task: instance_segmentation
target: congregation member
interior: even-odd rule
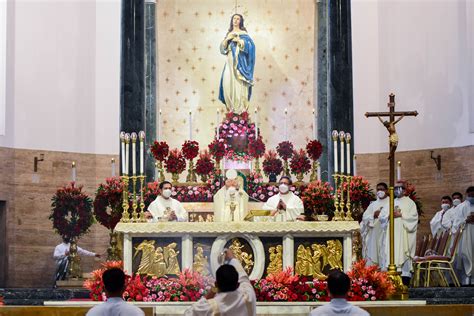
[[[414,257],[416,248],[416,236],[418,224],[418,213],[416,205],[412,199],[406,195],[406,190],[405,183],[401,182],[396,182],[394,189],[395,198],[394,203],[394,245],[395,254],[394,263],[399,271],[400,269],[404,285],[408,285],[411,279],[412,263],[412,258]],[[390,243],[389,216],[389,210],[382,210],[379,218],[385,241],[384,254],[384,264],[381,269],[387,270],[389,262],[389,247]]]
[[[270,210],[273,217],[274,217],[275,221],[288,221],[305,220],[304,212],[304,208],[302,200],[290,190],[290,186],[292,185],[292,181],[290,177],[286,176],[281,176],[279,183],[279,193],[269,198],[263,206],[263,210]]]
[[[173,221],[184,222],[188,220],[188,216],[187,212],[179,201],[171,197],[173,187],[171,183],[167,181],[164,181],[159,184],[160,194],[149,206],[147,212],[145,212],[145,215],[148,220],[153,222],[160,221]]]
[[[347,301],[347,293],[349,292],[351,284],[350,278],[343,272],[339,270],[334,270],[329,273],[327,280],[327,287],[331,299],[330,303],[317,308],[312,311],[308,316],[317,316],[322,315],[326,316],[339,315],[344,315],[363,316],[370,315],[368,312],[358,307],[353,305]]]
[[[463,227],[463,231],[461,237],[457,250],[457,256],[455,266],[457,272],[460,277],[460,280],[463,285],[473,285],[474,283],[473,269],[474,259],[474,253],[473,249],[474,245],[474,186],[470,186],[466,191],[466,200],[457,207],[454,216],[453,229],[457,230]]]
[[[367,265],[381,265],[381,260],[384,257],[379,255],[383,245],[381,239],[382,232],[379,219],[382,210],[386,210],[389,208],[388,187],[386,183],[380,182],[382,183],[377,184],[376,189],[377,200],[372,202],[364,212],[360,226],[363,250],[363,258],[367,260]]]
[[[107,299],[106,301],[96,306],[89,310],[86,316],[145,316],[144,312],[139,308],[130,303],[125,302],[123,299],[123,294],[126,288],[125,281],[125,274],[120,268],[112,268],[104,271],[102,278]]]
[[[186,310],[184,314],[186,316],[214,315],[231,316],[249,316],[256,315],[256,297],[254,289],[247,274],[243,268],[239,260],[237,260],[231,250],[227,249],[224,252],[224,264],[217,269],[216,274],[216,284],[215,282],[216,291],[211,291],[206,297],[201,299]]]
[[[56,281],[65,279],[69,265],[69,258],[68,258],[70,251],[70,246],[71,246],[69,238],[63,237],[63,242],[55,247],[54,251],[53,256],[56,262],[56,268],[55,279]],[[96,257],[100,258],[100,254],[94,253],[77,246],[77,254],[80,256],[85,256]]]
[[[239,221],[243,221],[248,211],[248,201],[249,197],[238,182],[238,175],[236,170],[231,169],[226,172],[226,176],[225,185],[213,196],[214,217],[214,221],[219,222]]]
[[[432,236],[436,236],[438,234],[442,233],[451,229],[453,220],[452,217],[452,212],[449,211],[452,209],[452,200],[450,196],[443,196],[441,200],[441,210],[437,212],[430,222],[431,232]]]

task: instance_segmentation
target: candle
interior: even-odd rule
[[[353,176],[357,176],[357,157],[355,154],[353,157]]]
[[[121,165],[121,173],[124,174],[125,170],[125,132],[122,131],[120,134],[121,148],[121,155],[120,159]]]
[[[401,181],[401,161],[398,161],[397,164],[397,181]]]
[[[341,174],[344,174],[345,172],[345,161],[344,149],[345,133],[342,131],[339,132],[340,147],[340,151],[341,169]]]
[[[258,139],[259,132],[258,131],[258,112],[256,108],[255,111],[255,139]]]
[[[219,109],[217,109],[216,118],[216,138],[218,139],[220,138],[219,134],[220,126],[220,113]]]
[[[140,151],[140,175],[144,175],[144,147],[145,133],[144,131],[140,131],[139,133]]]
[[[111,176],[114,177],[116,176],[115,167],[115,159],[113,158],[111,158]]]
[[[193,112],[189,111],[189,140],[192,140],[192,113]]]
[[[313,139],[317,139],[317,116],[315,112],[315,109],[313,109],[313,121],[314,119],[313,124]]]
[[[288,134],[287,117],[287,108],[285,108],[284,113],[285,113],[284,124],[284,138],[287,142],[288,140]]]
[[[71,179],[72,177],[72,182],[76,182],[76,163],[74,160],[72,163],[72,174]]]
[[[136,148],[137,134],[134,132],[131,133],[132,149],[132,153],[131,151],[132,157],[132,175],[135,176],[136,174]]]
[[[333,130],[332,135],[333,140],[334,156],[334,173],[338,173],[338,147],[337,143],[338,137],[338,132],[337,130]]]
[[[346,157],[347,165],[347,174],[350,175],[351,173],[351,149],[350,145],[351,141],[351,135],[350,133],[346,133],[345,137],[346,141],[346,151],[347,159]]]
[[[160,108],[159,112],[158,123],[158,141],[161,141],[162,135],[162,112]]]
[[[128,175],[129,171],[129,148],[130,138],[130,134],[126,133],[125,136],[125,167],[124,174],[127,175]]]

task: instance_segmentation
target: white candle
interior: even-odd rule
[[[189,111],[189,140],[192,140],[192,113],[193,112]]]
[[[132,175],[135,176],[136,174],[136,147],[137,135],[134,131],[132,134],[131,132],[132,146],[132,152],[131,150],[132,158]]]
[[[341,130],[339,134],[340,146],[340,152],[341,168],[341,174],[344,174],[345,172],[345,162],[344,147],[345,133],[342,131]]]
[[[313,126],[313,139],[317,139],[317,116],[315,112],[315,109],[313,109],[313,121],[314,119]]]
[[[332,135],[333,140],[334,158],[334,173],[338,173],[338,147],[337,143],[338,137],[338,132],[335,130],[333,130]]]
[[[287,122],[288,124],[287,119],[287,108],[285,108],[285,112],[284,125],[284,138],[287,142],[288,140],[288,129]]]
[[[346,151],[347,159],[346,157],[347,165],[347,174],[350,175],[351,173],[351,160],[352,162],[351,155],[351,149],[350,145],[351,141],[351,135],[350,133],[346,133]]]
[[[158,123],[158,141],[161,141],[162,137],[162,112],[160,108],[159,112]]]
[[[121,173],[124,174],[125,172],[125,134],[123,131],[120,133],[121,147],[121,155],[120,159],[121,165]]]
[[[140,149],[140,175],[144,175],[144,147],[145,133],[144,131],[140,131],[139,133]]]
[[[255,139],[258,139],[259,132],[258,131],[258,112],[256,108],[255,111]]]
[[[353,157],[353,176],[357,176],[357,157],[355,154]]]
[[[74,160],[72,163],[72,172],[71,179],[72,177],[72,182],[76,182],[77,175],[76,174],[76,163]]]
[[[111,176],[114,177],[116,176],[115,165],[115,159],[113,158],[111,158]]]
[[[401,161],[398,161],[397,164],[397,181],[401,181]]]
[[[130,134],[126,133],[125,138],[125,170],[124,174],[127,175],[128,175],[129,171],[129,148],[130,138]]]

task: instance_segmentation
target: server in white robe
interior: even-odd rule
[[[394,219],[394,246],[395,254],[394,263],[401,272],[405,284],[409,283],[409,278],[411,278],[412,262],[411,258],[414,258],[416,247],[416,236],[418,224],[418,214],[416,205],[412,199],[405,195],[406,189],[404,183],[400,182],[395,184]],[[379,215],[381,226],[385,239],[385,254],[386,262],[382,268],[387,269],[389,262],[390,231],[389,228],[389,210],[382,210],[380,217]]]
[[[237,178],[238,176],[236,170],[228,170],[226,173],[226,177],[225,186],[220,189],[213,197],[214,221],[219,222],[239,221],[243,221],[248,211],[248,201],[249,197],[238,182]]]
[[[167,181],[163,181],[159,186],[161,193],[148,207],[148,211],[144,213],[149,222],[166,221],[173,221],[184,222],[188,220],[188,216],[187,212],[182,205],[178,200],[172,198],[172,184]]]
[[[452,223],[452,212],[448,212],[452,207],[452,200],[450,196],[443,196],[441,200],[441,210],[437,212],[430,222],[431,232],[432,236],[439,234],[451,229]]]
[[[368,207],[364,213],[360,225],[361,236],[362,240],[363,252],[362,254],[364,259],[366,259],[368,265],[380,265],[380,264],[384,257],[379,254],[381,245],[380,241],[382,232],[379,220],[380,213],[384,209],[389,209],[388,187],[387,184],[382,182],[376,185],[377,194],[377,200],[372,202]]]
[[[68,268],[69,262],[68,258],[70,250],[70,242],[69,238],[63,238],[63,242],[55,247],[53,257],[56,263],[56,267],[55,280],[64,280],[67,274],[67,270]],[[78,256],[100,257],[100,254],[95,253],[84,249],[78,246],[77,249]]]
[[[302,200],[296,195],[290,191],[290,187],[292,183],[291,179],[286,176],[282,176],[279,182],[279,193],[269,198],[263,206],[263,210],[270,210],[272,216],[274,216],[275,221],[290,221],[303,220],[305,219],[304,212],[304,208]]]
[[[458,243],[457,256],[455,266],[460,278],[462,284],[467,285],[474,284],[473,268],[474,260],[474,253],[473,249],[474,245],[474,186],[470,186],[466,191],[467,195],[466,200],[456,208],[455,217],[453,225],[453,229],[456,230],[463,226],[464,227],[460,242]]]
[[[252,316],[256,315],[256,297],[254,289],[247,274],[238,260],[234,256],[231,250],[225,250],[225,264],[218,268],[216,272],[216,284],[217,292],[212,292],[208,294],[206,298],[202,298],[186,310],[184,314],[186,316],[222,315],[243,316]]]

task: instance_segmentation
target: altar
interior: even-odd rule
[[[175,275],[186,269],[196,270],[205,275],[213,275],[219,266],[218,259],[224,248],[230,248],[241,262],[251,279],[259,279],[270,273],[276,273],[290,267],[295,273],[312,278],[324,279],[329,270],[337,268],[347,271],[351,266],[353,254],[352,247],[352,233],[360,228],[356,221],[330,221],[323,222],[200,222],[119,223],[115,230],[123,235],[123,252],[124,268],[127,273],[152,276]]]

